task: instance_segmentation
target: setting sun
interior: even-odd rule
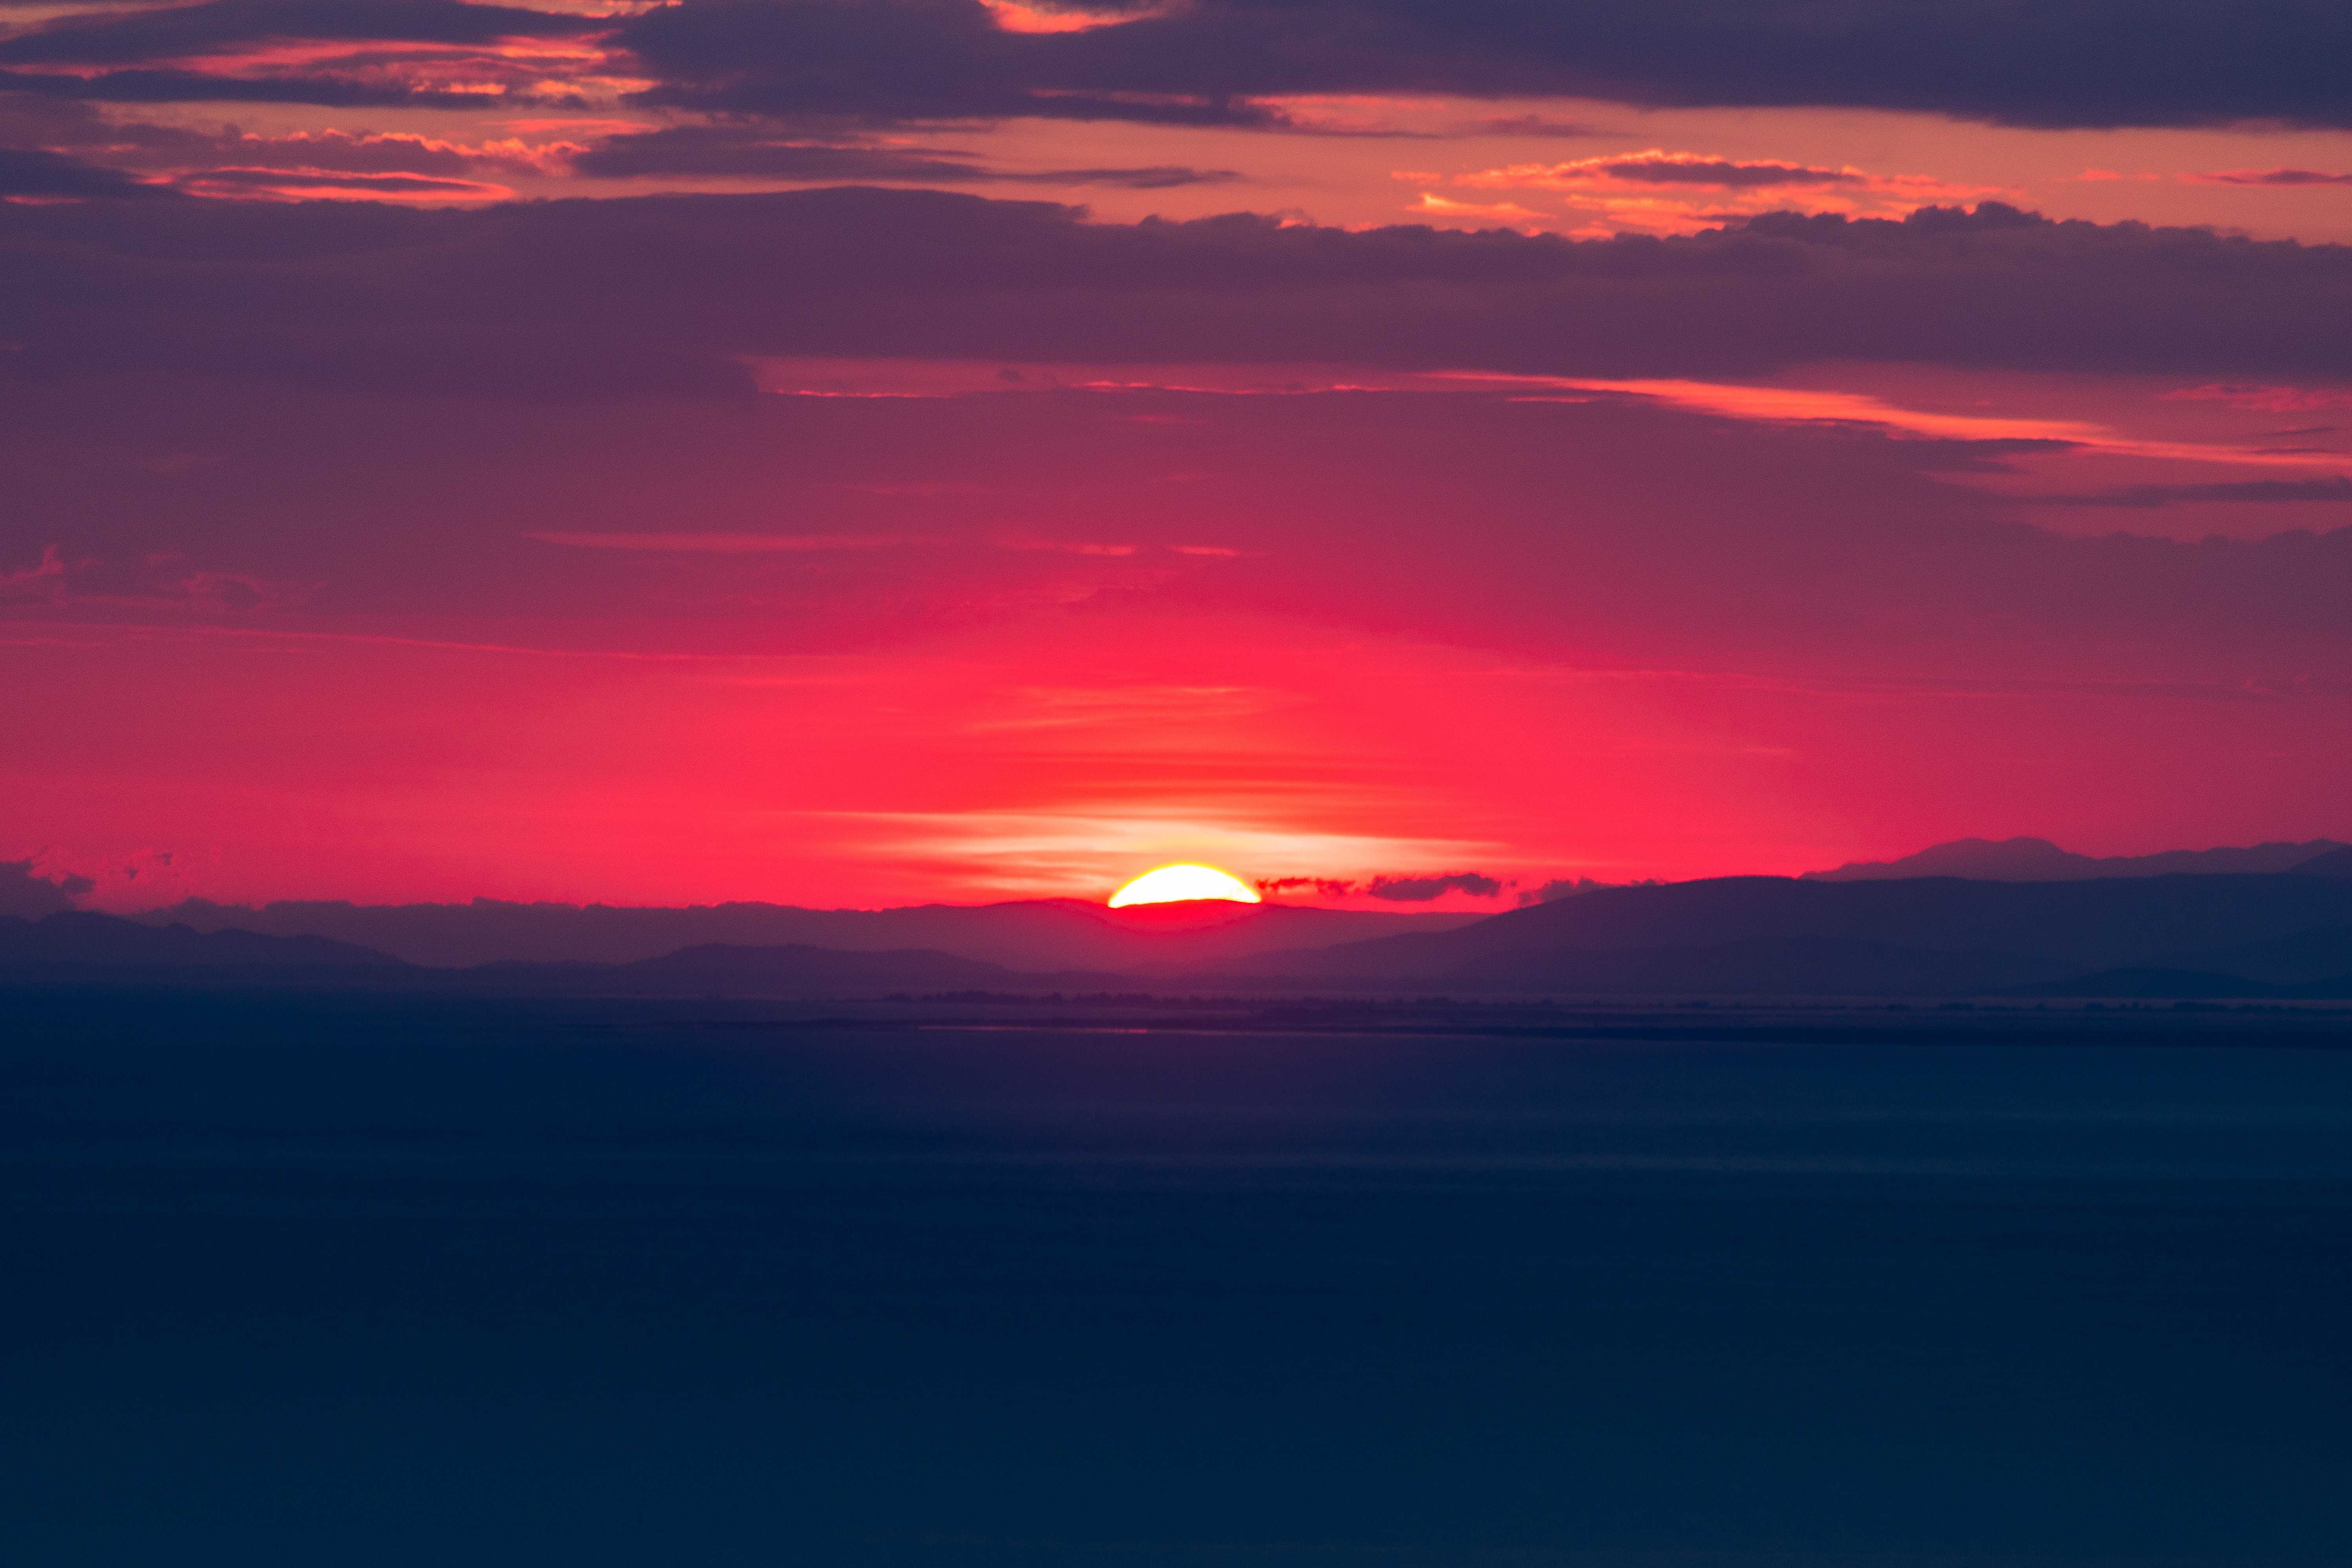
[[[1203,900],[1219,900],[1256,904],[1262,900],[1254,889],[1225,872],[1208,866],[1186,863],[1160,867],[1137,877],[1117,891],[1108,901],[1111,908]]]

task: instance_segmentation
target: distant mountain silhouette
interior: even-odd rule
[[[2056,882],[2007,882],[1946,878],[1843,882],[1750,877],[1603,890],[1507,912],[1454,931],[1404,935],[1310,952],[1262,955],[1232,967],[1249,977],[1360,988],[1534,992],[1584,991],[1948,994],[2052,983],[2105,968],[2177,965],[2179,954],[2271,944],[2309,943],[2311,963],[2326,962],[2331,938],[2317,934],[2352,922],[2352,879],[2292,875],[2215,875]]]
[[[899,992],[1150,989],[1544,994],[1961,995],[2335,997],[2352,990],[2352,851],[2327,851],[2287,873],[2138,876],[2085,880],[1730,879],[1598,889],[1469,921],[1211,902],[1118,911],[1071,901],[861,912],[739,906],[670,911],[492,905],[484,920],[547,920],[541,933],[607,930],[633,939],[702,920],[796,924],[870,939],[909,929],[937,931],[1029,959],[1007,963],[933,943],[852,948],[830,942],[697,942],[614,963],[577,959],[417,969],[373,948],[318,936],[153,925],[83,912],[0,921],[0,972],[15,982],[62,975],[218,975],[490,993],[589,995],[873,996]],[[273,910],[349,911],[355,920],[410,921],[446,935],[449,906],[370,910],[315,904]],[[1332,940],[1364,929],[1398,932],[1369,940]]]
[[[159,928],[95,912],[67,911],[37,920],[0,917],[0,969],[19,974],[63,970],[274,970],[395,971],[406,968],[398,959],[379,952],[316,936],[282,937],[234,930],[203,932],[177,924]]]
[[[372,947],[419,964],[462,966],[501,961],[630,963],[701,945],[818,947],[856,952],[929,949],[1017,969],[1150,971],[1217,963],[1257,952],[1326,945],[1388,933],[1452,929],[1483,918],[1473,913],[1396,914],[1276,904],[1193,903],[1118,910],[1076,900],[1030,900],[980,906],[929,905],[878,910],[813,910],[758,902],[667,908],[501,902],[369,906],[341,902],[278,902],[252,910],[194,900],[135,918],[152,924],[182,923],[199,930],[243,929],[284,936],[316,935]]]
[[[2171,851],[2135,857],[2095,858],[2067,852],[2046,839],[2021,837],[1998,841],[1971,837],[1944,843],[1892,861],[1852,863],[1831,870],[1804,873],[1804,879],[1826,881],[1879,880],[1939,877],[2002,881],[2064,881],[2181,874],[2264,875],[2300,869],[2317,858],[2344,855],[2352,868],[2352,847],[2326,838],[2300,843],[2272,842],[2248,847]]]

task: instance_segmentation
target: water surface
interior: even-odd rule
[[[56,994],[11,995],[0,1056],[0,1224],[5,1224],[0,1548],[20,1563],[1129,1564],[1689,1565],[2341,1563],[2352,1557],[2352,1052],[2210,1029],[2039,1044],[1680,1037],[1670,1041],[809,1026],[757,1005]]]

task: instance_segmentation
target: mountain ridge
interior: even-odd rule
[[[676,907],[519,903],[480,899],[467,904],[360,905],[342,901],[278,901],[254,909],[191,900],[131,917],[143,924],[181,923],[201,930],[244,929],[274,935],[314,934],[378,949],[415,963],[450,968],[495,962],[638,962],[694,946],[820,946],[850,952],[928,949],[1008,967],[1054,970],[1185,967],[1267,951],[1322,945],[1380,933],[1448,929],[1485,918],[1477,913],[1394,913],[1271,903],[1189,910],[1168,905],[1118,910],[1078,900],[1013,900],[986,905],[927,904],[877,910],[822,910],[754,902]]]
[[[2352,921],[2352,879],[2289,874],[2261,876],[2188,875],[2044,883],[2012,883],[1948,878],[1831,882],[1801,879],[1735,878],[1602,890],[1507,912],[1455,931],[1400,935],[1301,952],[1261,955],[1234,967],[1240,974],[1314,984],[1444,984],[1538,991],[1610,972],[1601,958],[1674,949],[1700,952],[1759,943],[1810,943],[1817,963],[1842,943],[1878,943],[1894,952],[1943,954],[1941,962],[1996,968],[1995,957],[2014,966],[2013,985],[2128,965],[2169,963],[2184,953],[2288,942]]]
[[[0,969],[50,967],[175,970],[281,969],[398,971],[412,967],[397,958],[377,951],[314,935],[278,936],[235,929],[202,932],[184,924],[154,926],[90,911],[65,910],[35,919],[0,915]]]
[[[1824,881],[1884,880],[1937,877],[2007,881],[2089,880],[2171,875],[2265,875],[2297,869],[2313,860],[2352,850],[2352,846],[2326,838],[2301,842],[2272,841],[2250,847],[2166,851],[2145,855],[2099,858],[2067,851],[2047,839],[2020,836],[2000,841],[1972,837],[1948,841],[1889,861],[1851,862],[1832,869],[1802,873],[1800,879]]]

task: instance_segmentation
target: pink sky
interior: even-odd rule
[[[1919,101],[1713,102],[1728,89],[1408,90],[1370,65],[1359,90],[1160,81],[1141,29],[1258,26],[1244,6],[1150,16],[940,3],[936,37],[1019,70],[1008,110],[695,106],[816,87],[698,75],[698,20],[576,5],[402,39],[211,36],[212,13],[15,6],[1,22],[0,169],[11,374],[0,377],[0,656],[20,703],[0,743],[0,856],[96,879],[102,906],[296,897],[882,903],[1105,892],[1151,863],[1201,859],[1255,879],[1485,872],[1511,898],[1548,880],[1797,871],[1969,835],[2038,834],[2094,854],[2341,835],[2352,743],[2352,127],[2316,110],[1985,113]],[[169,102],[103,97],[131,69],[179,73]]]

